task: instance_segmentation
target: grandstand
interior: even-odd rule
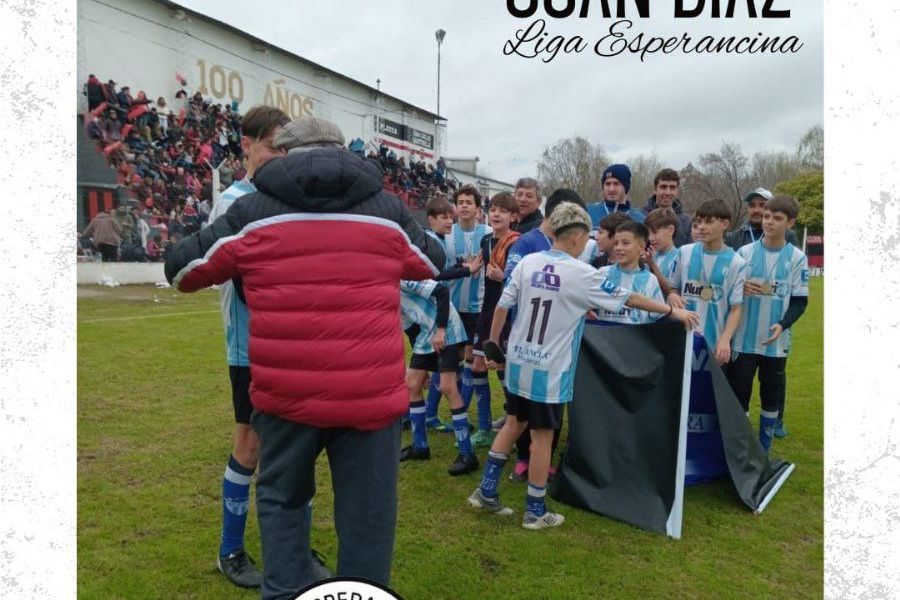
[[[168,238],[173,224],[179,233],[189,233],[202,200],[214,200],[222,184],[240,175],[240,114],[255,104],[277,106],[294,118],[307,114],[328,118],[340,126],[352,150],[380,160],[385,171],[385,188],[401,197],[413,209],[421,208],[434,194],[449,194],[473,176],[446,168],[442,159],[446,145],[446,118],[332,70],[215,19],[168,0],[124,0],[114,4],[96,0],[78,2],[77,92],[79,121],[77,181],[79,196],[77,225],[80,231],[101,211],[121,205],[140,207],[156,233]],[[233,157],[236,164],[222,162]],[[178,223],[171,222],[178,211]]]

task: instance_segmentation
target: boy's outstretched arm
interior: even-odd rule
[[[637,293],[631,293],[625,305],[631,308],[665,315],[685,324],[687,328],[694,328],[699,326],[699,317],[697,313],[674,307],[664,303],[652,299]]]

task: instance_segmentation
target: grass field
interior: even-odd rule
[[[407,600],[442,598],[820,598],[823,592],[823,281],[813,279],[808,313],[794,327],[794,350],[788,364],[787,439],[777,440],[772,453],[796,463],[797,470],[759,518],[744,507],[728,481],[687,489],[682,540],[677,541],[551,501],[568,519],[560,529],[532,533],[519,527],[525,487],[504,481],[500,491],[520,516],[505,520],[476,512],[465,503],[481,473],[451,479],[445,471],[455,454],[451,435],[431,436],[432,461],[401,466],[399,518],[391,586]],[[88,599],[188,598],[195,599],[255,598],[259,593],[233,588],[215,569],[220,529],[221,478],[231,446],[233,416],[216,291],[183,295],[169,289],[135,286],[109,288],[78,288],[78,597]],[[332,527],[332,499],[325,456],[317,464],[318,494],[315,500],[312,542],[334,568],[336,545]],[[260,557],[255,511],[251,509],[246,540],[251,556]],[[492,374],[495,415],[501,410],[500,391]]]

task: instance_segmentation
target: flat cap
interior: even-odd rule
[[[275,147],[285,150],[312,145],[322,145],[331,144],[343,146],[345,139],[339,127],[334,123],[328,120],[311,116],[304,116],[293,120],[282,128],[273,141]]]

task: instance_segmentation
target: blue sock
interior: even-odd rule
[[[410,415],[412,431],[412,446],[418,449],[427,448],[428,446],[426,423],[426,419],[425,415],[426,411],[424,399],[410,404]]]
[[[434,372],[431,377],[426,399],[426,420],[430,423],[438,419],[438,407],[441,396],[439,385],[440,383],[440,372]]]
[[[529,482],[527,491],[526,502],[526,510],[539,517],[544,515],[547,511],[545,505],[546,486],[542,487]]]
[[[474,394],[476,398],[477,406],[478,429],[482,431],[487,431],[491,429],[491,392],[487,372],[472,372],[472,378]]]
[[[472,398],[474,389],[472,369],[471,371],[472,363],[466,360],[462,373],[460,391],[461,396],[465,410],[468,411]]]
[[[490,498],[498,497],[498,486],[500,477],[504,467],[509,458],[504,454],[497,453],[492,450],[488,452],[488,456],[480,486],[483,496]]]
[[[761,410],[759,420],[759,440],[764,449],[768,452],[771,446],[772,442],[773,431],[777,420],[778,414],[777,410],[773,411],[769,411]]]
[[[220,556],[224,557],[244,547],[243,540],[249,505],[249,494],[251,481],[254,470],[243,467],[232,455],[227,465],[223,479],[223,521],[222,538],[220,548]]]
[[[465,408],[462,408],[452,409],[452,418],[455,435],[458,443],[458,449],[461,454],[470,454],[474,452],[470,440],[468,419]]]

